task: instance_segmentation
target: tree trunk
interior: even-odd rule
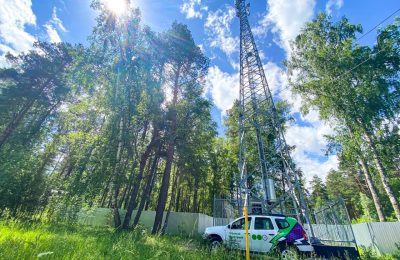
[[[45,153],[40,166],[38,170],[37,169],[37,174],[41,175],[44,174],[46,166],[52,161],[55,156],[55,151],[48,151]]]
[[[180,200],[181,192],[181,188],[178,188],[177,196],[176,198],[175,211],[178,212],[179,210]]]
[[[172,105],[171,126],[171,130],[169,133],[166,164],[164,171],[157,204],[155,220],[153,225],[152,234],[158,233],[160,230],[167,199],[170,182],[170,178],[175,149],[175,139],[177,127],[177,114],[176,107],[178,96],[179,83],[180,73],[180,68],[177,68],[174,85]]]
[[[192,183],[192,182],[189,178],[188,180],[188,191],[187,189],[188,193],[187,200],[187,206],[186,204],[187,208],[186,211],[188,212],[192,212],[192,201],[191,196],[192,192],[194,189]]]
[[[119,129],[119,138],[117,151],[116,158],[116,164],[114,168],[114,181],[111,208],[113,209],[113,213],[115,228],[120,228],[121,224],[121,218],[119,212],[118,201],[120,185],[120,170],[121,170],[119,166],[121,158],[123,142],[122,138],[123,128],[123,119],[121,116],[120,120]]]
[[[149,209],[151,201],[151,196],[155,183],[157,179],[157,169],[155,173],[151,178],[151,181],[149,191],[147,197],[148,197],[145,203],[145,208],[144,208],[146,212]]]
[[[120,208],[122,208],[123,204],[123,203],[126,199],[128,191],[126,191],[130,189],[129,185],[123,188],[123,190],[122,195],[119,201],[118,206]]]
[[[370,192],[369,185],[363,180],[365,179],[364,172],[361,168],[362,168],[360,164],[359,165],[358,164],[359,168],[358,167],[357,172],[358,173],[354,174],[354,178],[357,186],[359,190],[365,194],[368,194],[366,193]]]
[[[136,157],[133,158],[134,161],[130,170],[131,173],[129,177],[127,186],[125,190],[127,196],[126,197],[125,195],[123,200],[121,200],[121,204],[120,208],[122,208],[126,209],[129,202],[130,196],[127,194],[130,194],[132,191],[134,183],[135,170],[138,162],[137,161]],[[128,158],[131,158],[133,149],[128,148]]]
[[[32,126],[30,130],[27,134],[24,139],[24,144],[25,144],[31,140],[42,128],[46,120],[56,108],[60,105],[61,101],[57,101],[56,104],[54,104],[36,121],[34,126]]]
[[[155,234],[159,232],[161,227],[164,212],[167,199],[170,181],[170,176],[172,165],[174,154],[175,147],[174,146],[174,142],[170,142],[168,146],[167,155],[166,165],[164,171],[161,185],[160,190],[157,207],[156,210],[156,214],[154,223],[152,231],[152,234]]]
[[[191,208],[191,212],[196,213],[198,213],[197,209],[198,207],[198,192],[196,188],[194,188],[193,203]]]
[[[26,114],[33,105],[35,101],[33,98],[32,100],[30,100],[26,103],[18,114],[12,120],[3,131],[0,136],[0,150],[1,148],[12,133],[18,126]]]
[[[123,229],[128,229],[132,215],[132,214],[134,207],[135,209],[137,196],[142,179],[144,170],[149,157],[152,150],[154,146],[158,140],[158,135],[159,131],[158,130],[155,126],[153,131],[152,138],[152,139],[148,145],[147,146],[143,154],[142,154],[139,168],[139,172],[137,176],[131,193],[130,200],[128,205],[127,212],[124,219],[123,225]]]
[[[379,219],[380,222],[384,222],[385,220],[385,218],[380,200],[374,184],[370,173],[367,165],[362,157],[361,156],[359,162],[362,168],[365,178],[375,206]]]
[[[384,168],[382,164],[374,143],[374,142],[366,130],[364,135],[371,150],[373,155],[373,159],[381,178],[382,183],[385,190],[387,194],[397,217],[398,221],[400,221],[400,207],[397,199],[389,183],[389,180]]]
[[[124,196],[124,200],[122,201],[121,199],[121,209],[122,207],[125,209],[126,209],[128,204],[129,204],[130,197],[127,195],[130,194],[131,193],[133,188],[134,182],[134,171],[136,168],[137,164],[137,160],[135,159],[134,158],[134,162],[131,169],[132,174],[130,174],[127,186],[125,190],[126,192],[127,196]]]
[[[149,201],[150,197],[150,192],[152,184],[154,183],[153,180],[155,177],[157,171],[157,167],[159,159],[158,154],[156,153],[153,160],[151,168],[149,173],[147,182],[145,187],[143,193],[140,204],[137,211],[133,224],[134,227],[138,224],[141,214],[144,208],[146,203]]]
[[[106,200],[109,192],[109,188],[111,181],[111,175],[107,180],[105,190],[104,188],[103,194],[100,201],[100,207],[104,208],[105,206],[106,208]]]
[[[42,86],[40,86],[37,93],[32,99],[28,100],[26,104],[23,105],[22,109],[18,113],[7,126],[0,135],[0,150],[4,144],[13,132],[19,125],[26,114],[33,105],[37,99],[41,94],[49,83],[54,79],[50,78],[45,81]]]
[[[198,212],[197,207],[198,209],[198,181],[199,183],[198,177],[195,177],[194,186],[194,190],[193,201],[192,210],[190,211],[194,212]]]
[[[171,210],[174,206],[175,200],[176,187],[179,180],[179,171],[180,170],[176,171],[175,177],[173,182],[172,191],[170,202],[167,213],[165,219],[163,227],[162,226],[161,234],[165,234],[166,229],[168,225],[168,222]]]

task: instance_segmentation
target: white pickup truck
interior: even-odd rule
[[[302,226],[298,223],[296,219],[282,215],[249,215],[248,218],[249,228],[248,226],[250,251],[254,252],[267,253],[276,248],[280,251],[283,258],[289,259],[293,258],[293,254],[309,252],[313,252],[313,247],[308,241],[307,235]],[[224,245],[230,248],[245,250],[246,243],[245,238],[245,217],[240,217],[229,224],[225,226],[221,226],[207,227],[202,237],[208,240],[212,248],[215,248]]]

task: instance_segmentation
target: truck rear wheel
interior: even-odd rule
[[[283,259],[299,259],[299,253],[297,249],[293,246],[285,245],[287,246],[281,246],[280,249],[280,258]]]

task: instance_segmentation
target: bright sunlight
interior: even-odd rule
[[[111,11],[114,15],[119,16],[123,15],[128,9],[129,5],[129,0],[104,0],[104,3],[107,9]]]

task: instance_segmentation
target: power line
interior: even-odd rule
[[[372,28],[367,32],[362,35],[358,38],[355,40],[358,41],[373,31],[380,25],[387,21],[389,19],[395,14],[400,11],[400,8],[399,8],[387,17]]]
[[[339,79],[343,76],[349,73],[357,68],[363,64],[367,62],[371,59],[373,55],[377,55],[379,53],[383,51],[383,49],[382,49],[377,52],[371,55],[366,59],[350,69],[344,72],[338,76],[334,78],[329,80],[328,82],[333,81],[335,81]],[[292,92],[288,84],[287,86],[280,89],[274,93],[273,92],[273,96],[279,96],[284,90]],[[327,95],[321,94],[324,96],[326,96]]]
[[[395,14],[400,11],[400,8],[399,8],[376,25],[367,32],[355,40],[357,42],[364,37],[373,31],[380,25],[387,21],[389,19]],[[371,54],[367,59],[361,62],[350,69],[344,72],[330,81],[335,81],[342,77],[342,76],[347,74],[354,70],[371,59],[372,57],[372,55]],[[376,55],[383,51],[382,49],[380,50],[374,54],[373,55]]]
[[[366,59],[358,64],[352,68],[348,70],[331,80],[331,81],[335,81],[342,77],[342,76],[347,74],[354,70],[371,59],[373,55],[377,55],[378,54],[382,51],[384,50],[382,49],[377,52],[371,55]]]

